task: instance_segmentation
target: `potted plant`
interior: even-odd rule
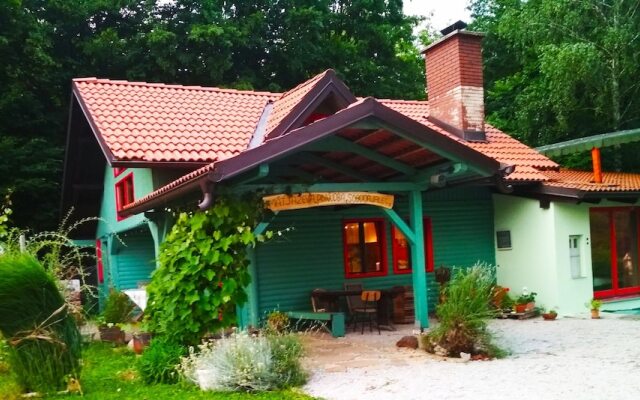
[[[127,295],[112,288],[109,293],[102,315],[97,320],[101,340],[120,344],[124,344],[125,340],[125,336],[124,332],[118,324],[122,324],[128,321],[133,310],[133,306]]]
[[[544,320],[546,320],[551,321],[556,319],[558,314],[557,313],[553,308],[547,312],[546,313],[544,309],[542,309],[542,316]]]
[[[538,294],[535,292],[529,292],[525,286],[521,295],[516,298],[515,303],[515,309],[516,313],[522,313],[533,310],[535,307],[535,298]]]
[[[143,332],[137,332],[132,334],[133,346],[133,351],[137,354],[141,354],[144,350],[150,343],[151,338],[151,334],[147,332],[141,331]]]
[[[594,298],[588,303],[587,304],[591,311],[591,318],[594,319],[599,319],[600,317],[600,313],[599,315],[600,308],[602,305],[602,301]]]

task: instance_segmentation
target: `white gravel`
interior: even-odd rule
[[[410,331],[364,335],[350,333],[344,339],[316,338],[309,339],[309,356],[306,364],[312,371],[311,379],[303,389],[308,393],[328,400],[367,399],[439,399],[546,399],[613,399],[640,399],[640,319],[608,315],[600,320],[564,318],[551,322],[535,319],[522,321],[512,320],[496,320],[491,322],[491,328],[496,334],[500,345],[510,351],[512,355],[500,360],[463,362],[459,360],[438,358],[417,350],[397,349],[394,342]]]

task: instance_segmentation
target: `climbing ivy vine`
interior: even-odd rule
[[[248,301],[244,288],[251,282],[248,271],[247,248],[271,237],[272,232],[257,236],[252,233],[263,212],[262,201],[257,199],[241,199],[229,197],[222,197],[217,199],[213,207],[205,211],[181,213],[161,247],[158,269],[154,273],[147,289],[149,299],[145,313],[149,331],[184,344],[197,344],[204,335],[232,325],[236,322],[235,307]]]

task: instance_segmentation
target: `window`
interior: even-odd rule
[[[123,173],[126,169],[127,168],[119,167],[115,167],[117,168],[113,168],[114,177],[116,177]]]
[[[570,265],[571,277],[574,279],[585,277],[582,271],[581,252],[581,235],[570,235],[569,238],[569,245]]]
[[[104,282],[103,259],[102,256],[102,243],[100,239],[96,239],[96,255],[97,273],[98,283],[101,284]]]
[[[116,205],[116,209],[118,214],[118,221],[122,220],[123,218],[119,216],[119,212],[126,206],[134,202],[134,192],[133,177],[133,173],[130,173],[122,179],[115,184]]]
[[[382,219],[363,219],[359,220],[347,220],[343,222],[344,259],[345,265],[345,274],[347,278],[354,278],[374,276],[383,276],[387,274],[385,233],[384,222]]]
[[[511,237],[510,231],[508,230],[504,230],[502,231],[497,231],[496,234],[496,238],[497,248],[503,250],[508,250],[512,248]]]
[[[410,252],[410,245],[401,231],[394,226],[392,230],[393,269],[395,274],[411,273],[412,270]],[[433,272],[434,268],[432,233],[431,220],[430,218],[423,218],[423,225],[424,245],[425,253],[425,266],[427,272]]]

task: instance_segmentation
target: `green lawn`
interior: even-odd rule
[[[220,399],[239,400],[309,400],[313,398],[294,390],[256,394],[236,393],[223,393],[205,392],[192,385],[185,383],[174,385],[145,385],[137,378],[135,370],[135,362],[136,356],[125,348],[114,348],[110,345],[96,342],[85,348],[83,354],[84,365],[81,377],[81,382],[84,395],[83,399],[92,400],[128,399],[143,400],[183,399],[210,400]],[[5,400],[19,399],[20,395],[10,373],[4,369],[0,369],[0,399]],[[51,398],[60,399],[78,399],[78,395],[58,395]]]

